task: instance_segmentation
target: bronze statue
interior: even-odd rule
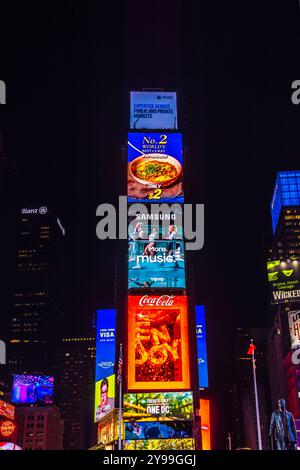
[[[296,428],[294,418],[292,413],[286,410],[286,403],[284,399],[278,399],[278,409],[273,412],[271,419],[269,435],[271,439],[274,437],[276,442],[277,450],[296,450],[297,436]]]

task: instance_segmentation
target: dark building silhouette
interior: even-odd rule
[[[64,228],[52,209],[44,205],[32,207],[23,207],[20,211],[18,229],[16,271],[13,286],[10,327],[10,337],[9,362],[15,372],[19,370],[28,372],[39,371],[46,371],[50,366],[51,362],[50,357],[53,351],[53,347],[60,337],[63,318],[62,306],[63,278],[63,254]]]
[[[96,431],[93,425],[93,408],[95,347],[95,337],[65,337],[62,341],[55,355],[55,369],[54,373],[57,378],[56,389],[56,401],[61,411],[62,418],[64,422],[64,429],[63,446],[64,450],[75,450],[86,449],[90,447],[93,437]]]
[[[6,155],[4,148],[4,137],[0,130],[0,206],[1,222],[0,245],[0,257],[1,261],[0,266],[0,309],[1,321],[0,338],[7,343],[9,336],[9,317],[15,262],[15,256],[17,240],[17,232],[18,212],[20,203],[21,191],[21,179],[18,171],[13,159]]]
[[[18,432],[18,443],[23,450],[63,450],[63,422],[61,418],[60,410],[55,405],[51,406],[16,407],[16,415],[18,422],[19,429]]]
[[[268,330],[261,328],[250,328],[252,329],[239,328],[237,331],[235,357],[235,369],[234,371],[235,381],[230,390],[231,407],[232,411],[231,426],[233,449],[241,447],[249,447],[253,449],[258,449],[257,426],[254,389],[253,376],[252,359],[247,353],[252,338],[256,347],[255,353],[256,361],[256,371],[260,416],[263,449],[268,449],[268,421],[270,413],[268,406],[269,389],[268,386],[266,362],[266,346]]]

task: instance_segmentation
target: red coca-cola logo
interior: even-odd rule
[[[168,307],[173,305],[175,298],[175,296],[163,295],[159,297],[155,297],[147,295],[145,295],[140,298],[139,303],[140,306],[157,306],[161,307],[164,306]]]

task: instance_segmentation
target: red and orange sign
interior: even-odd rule
[[[14,432],[16,427],[14,423],[12,421],[6,420],[4,421],[2,421],[0,427],[0,433],[1,437],[6,438],[10,437],[12,436]]]
[[[0,400],[0,416],[14,420],[15,408],[16,407],[2,400]]]
[[[200,408],[201,424],[202,446],[202,450],[211,450],[211,439],[210,418],[210,400],[208,399],[200,399]]]
[[[190,388],[190,375],[188,341],[187,300],[186,296],[160,295],[146,295],[142,296],[128,296],[128,390],[166,390],[181,390]]]

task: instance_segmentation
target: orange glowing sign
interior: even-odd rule
[[[200,399],[200,406],[201,426],[202,446],[202,450],[211,450],[211,439],[210,418],[210,400],[206,399]]]
[[[0,416],[14,420],[15,409],[15,406],[12,405],[2,400],[0,400]]]
[[[6,420],[1,423],[0,432],[3,437],[9,437],[14,433],[15,429],[15,424],[11,421]]]
[[[142,296],[128,296],[128,390],[166,390],[181,390],[190,388],[190,375],[188,341],[187,300],[186,296],[160,295],[146,295]]]

